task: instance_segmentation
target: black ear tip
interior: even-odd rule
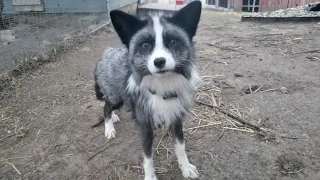
[[[199,12],[201,13],[202,9],[202,2],[200,1],[193,1],[189,3],[183,8],[180,10],[185,10],[190,11],[188,10]]]
[[[115,14],[119,11],[117,10],[114,10],[110,11],[110,14]]]
[[[187,5],[193,6],[197,6],[197,8],[202,8],[202,2],[200,1],[193,1],[191,2]]]
[[[121,10],[113,10],[111,11],[110,12],[110,16],[113,17],[124,12],[120,11]]]

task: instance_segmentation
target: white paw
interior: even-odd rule
[[[105,136],[109,139],[115,138],[116,136],[116,132],[114,128],[106,128],[105,131]]]
[[[120,120],[118,116],[119,115],[117,115],[114,113],[113,113],[111,118],[113,123],[120,122]]]
[[[151,175],[153,176],[147,176],[149,177],[145,176],[144,180],[157,180],[157,179],[156,175]]]
[[[115,138],[116,134],[116,132],[114,128],[113,123],[111,119],[107,120],[105,120],[105,136],[109,139]]]
[[[190,179],[198,178],[199,176],[199,172],[197,170],[196,166],[192,165],[193,164],[189,164],[187,165],[181,166],[182,175],[186,178],[192,178]]]

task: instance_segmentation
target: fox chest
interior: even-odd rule
[[[178,93],[173,93],[161,95],[153,94],[150,95],[148,99],[148,103],[147,104],[150,109],[152,119],[155,126],[156,128],[160,125],[164,124],[168,126],[169,125],[174,121],[186,114],[191,103],[191,99],[187,93],[185,92],[182,92]]]

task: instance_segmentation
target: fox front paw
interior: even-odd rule
[[[199,172],[197,170],[196,166],[195,166],[191,164],[186,164],[188,165],[184,165],[180,167],[181,171],[182,171],[182,175],[186,178],[192,178],[190,179],[198,178],[199,176]]]

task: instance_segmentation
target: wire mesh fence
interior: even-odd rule
[[[67,42],[77,37],[82,37],[107,23],[108,21],[108,9],[116,9],[136,1],[124,0],[39,0],[0,0],[0,74],[13,70],[26,61],[32,60],[45,59],[49,58],[49,53],[56,50],[57,46],[62,43]]]

